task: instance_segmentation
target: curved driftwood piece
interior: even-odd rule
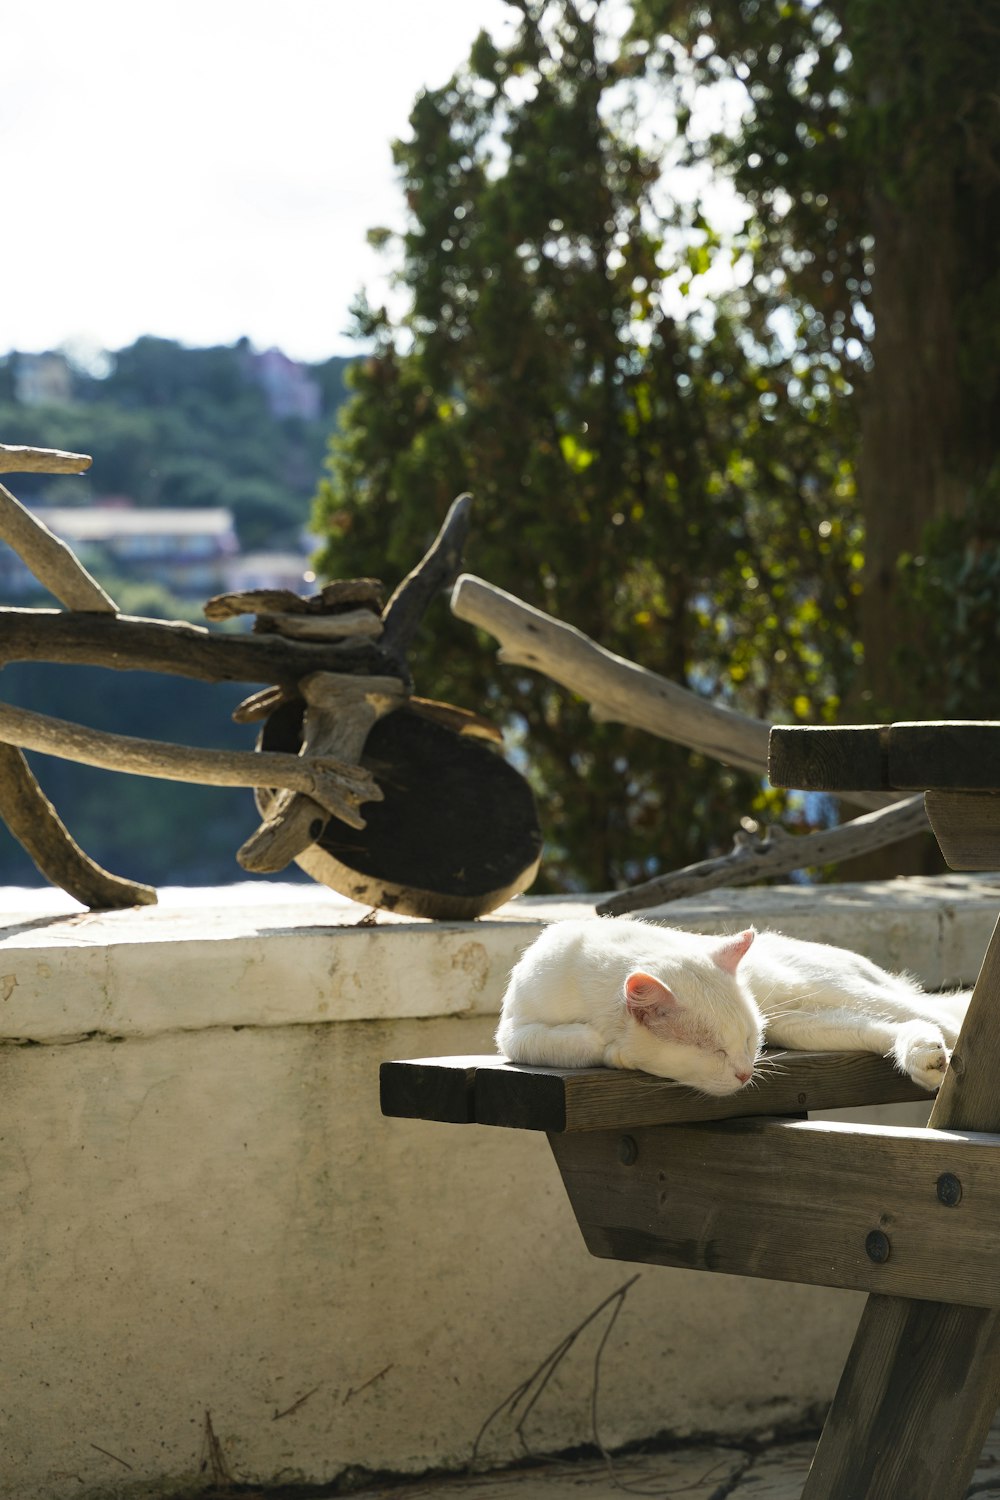
[[[4,487],[0,484],[0,538],[12,548],[43,586],[71,610],[114,614],[117,607],[112,599],[82,565],[68,546],[57,537]]]
[[[318,595],[305,597],[286,589],[254,589],[214,596],[203,605],[204,615],[211,620],[223,620],[241,615],[271,613],[320,614],[349,606],[364,606],[376,614],[381,614],[385,588],[380,580],[369,578],[335,580],[323,587]]]
[[[316,673],[300,682],[300,691],[305,703],[302,756],[335,757],[339,762],[357,765],[372,724],[407,700],[402,683],[395,677],[352,677],[341,674]],[[263,816],[262,824],[239,849],[236,858],[241,867],[255,873],[271,873],[283,869],[324,834],[328,816],[313,797],[285,790],[272,795],[268,792],[257,793]]]
[[[156,892],[152,887],[120,878],[108,872],[84,853],[62,823],[54,807],[41,790],[21,751],[10,744],[0,743],[0,816],[43,875],[82,904],[94,909],[114,909],[157,902]]]
[[[453,501],[434,541],[422,559],[401,582],[394,591],[383,612],[384,631],[382,645],[387,655],[402,664],[421,619],[434,596],[454,583],[462,564],[462,556],[471,518],[472,496],[464,492]]]
[[[535,669],[590,702],[594,720],[625,723],[708,755],[723,763],[766,777],[770,724],[708,701],[670,681],[602,647],[574,627],[567,625],[479,578],[465,574],[457,580],[450,605],[455,616],[488,632],[500,641],[499,662]],[[897,796],[873,792],[851,792],[849,800],[863,807],[883,807],[900,800]]]
[[[100,666],[117,670],[142,670],[193,677],[209,681],[241,681],[294,686],[305,674],[325,670],[343,673],[386,673],[395,671],[377,643],[295,641],[274,635],[262,636],[213,632],[201,626],[118,615],[70,614],[56,610],[0,609],[0,661],[37,660]]]
[[[382,636],[384,627],[380,617],[367,609],[357,609],[340,613],[324,614],[293,612],[258,614],[255,631],[262,634],[275,633],[287,638],[323,641],[331,641],[362,638],[374,640]]]
[[[24,757],[12,747],[3,746],[5,771],[0,796],[0,815],[45,876],[87,906],[105,908],[156,903],[154,889],[118,878],[92,861],[76,843],[45,796]],[[70,609],[115,616],[118,607],[65,544],[0,485],[0,536],[12,547],[44,586]],[[54,472],[77,472],[90,466],[90,456],[43,449],[18,448],[0,447],[0,468]]]
[[[702,893],[720,886],[745,885],[781,876],[806,867],[836,863],[865,854],[927,830],[922,793],[861,816],[836,827],[796,836],[779,827],[773,828],[760,838],[741,832],[736,835],[731,853],[701,861],[614,894],[596,906],[598,915],[620,915]]]
[[[17,445],[0,444],[0,472],[36,472],[70,474],[79,473],[89,468],[92,462],[92,456],[60,450]]]
[[[112,734],[7,705],[0,705],[0,741],[113,770],[165,779],[216,785],[288,787],[308,793],[326,812],[359,829],[365,825],[356,808],[361,802],[381,800],[383,794],[371,775],[359,767],[344,765],[329,757],[310,759],[278,752],[226,751],[194,748]]]

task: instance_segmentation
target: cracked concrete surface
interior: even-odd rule
[[[610,1459],[557,1460],[528,1469],[504,1471],[379,1486],[359,1493],[358,1500],[481,1500],[601,1500],[620,1500],[631,1495],[657,1500],[800,1500],[816,1442],[813,1438],[742,1446],[701,1443],[672,1451],[631,1454]],[[967,1493],[968,1500],[1000,1500],[1000,1419],[998,1415]],[[914,1493],[912,1500],[934,1500],[933,1496]]]

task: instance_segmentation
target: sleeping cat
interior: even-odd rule
[[[890,1057],[901,1071],[932,1092],[939,1087],[970,998],[969,994],[928,995],[906,975],[894,975],[856,953],[828,945],[750,929],[726,937],[696,934],[626,918],[565,920],[548,926],[512,970],[496,1036],[499,1051],[513,1062],[556,1067],[605,1066],[640,1069],[719,1096],[736,1092],[753,1078],[763,1043],[796,1049],[869,1051]]]

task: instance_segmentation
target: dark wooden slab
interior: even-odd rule
[[[380,1105],[382,1114],[389,1117],[415,1118],[452,1123],[475,1123],[475,1085],[477,1074],[491,1067],[504,1067],[504,1059],[498,1056],[456,1056],[383,1062],[380,1067]]]
[[[769,738],[769,778],[775,786],[827,791],[870,790],[913,791],[931,789],[1000,790],[1000,721],[936,721],[932,722],[903,722],[882,726],[806,727],[774,726]]]
[[[621,1129],[666,1123],[727,1119],[742,1116],[799,1114],[813,1110],[931,1099],[927,1092],[899,1073],[884,1059],[869,1053],[783,1051],[775,1062],[775,1071],[753,1087],[724,1098],[714,1098],[648,1074],[604,1068],[567,1070],[521,1067],[494,1056],[403,1060],[383,1063],[380,1073],[382,1111],[385,1115],[491,1125],[548,1132]]]
[[[883,728],[879,726],[803,728],[776,726],[769,731],[768,774],[773,786],[823,791],[880,790],[889,788],[887,748],[883,748]]]
[[[1000,1135],[953,1133],[914,1128],[748,1118],[708,1124],[556,1135],[550,1141],[589,1251],[600,1257],[838,1287],[975,1306],[1000,1306],[1000,1256],[996,1255],[1000,1213]]]

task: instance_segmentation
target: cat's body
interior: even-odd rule
[[[850,950],[750,929],[727,938],[693,934],[629,918],[557,922],[545,929],[512,970],[496,1037],[499,1050],[514,1062],[555,1067],[606,1066],[641,1069],[717,1095],[733,1093],[751,1080],[763,1044],[803,1050],[859,1050],[889,1056],[900,1069],[930,1091],[939,1087],[968,1004],[969,994],[929,995],[907,976],[892,974]]]

